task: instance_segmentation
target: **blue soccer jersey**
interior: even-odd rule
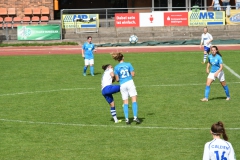
[[[220,64],[223,64],[222,57],[221,56],[217,54],[214,56],[211,54],[208,56],[208,61],[211,65],[211,71],[209,72],[214,73],[218,70],[219,70],[220,66]]]
[[[93,43],[91,43],[85,42],[83,46],[82,47],[83,51],[84,49],[84,53],[85,59],[94,59],[93,50],[94,52],[95,47]]]
[[[135,70],[134,69],[132,65],[130,64],[132,63],[122,62],[124,63],[119,63],[118,65],[114,67],[114,74],[117,75],[118,75],[119,79],[119,81],[120,85],[130,80],[132,80],[132,77],[131,72]]]

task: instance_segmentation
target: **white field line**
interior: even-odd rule
[[[12,93],[0,94],[0,97],[7,96],[23,95],[28,94],[45,93],[55,92],[64,91],[82,90],[94,90],[97,88],[71,88],[67,89],[63,89],[53,90],[39,91],[23,92],[16,93]],[[198,84],[170,84],[154,85],[147,85],[135,86],[138,87],[173,87],[190,86],[196,86],[205,85],[205,83],[200,83]],[[228,82],[228,84],[240,84],[240,82]],[[217,83],[212,83],[215,84]]]
[[[224,68],[225,68],[231,73],[239,79],[240,79],[240,75],[238,74],[233,70],[225,64],[223,64]]]
[[[20,95],[29,94],[42,93],[57,92],[61,91],[65,91],[80,90],[87,90],[96,89],[94,88],[73,88],[69,89],[62,89],[54,90],[40,91],[25,92],[13,93],[5,94],[1,94],[0,96],[9,96]]]
[[[128,128],[145,129],[154,129],[171,130],[209,130],[209,128],[187,128],[173,127],[169,127],[151,126],[133,126],[126,125],[122,126],[116,125],[103,125],[85,124],[68,123],[52,122],[40,122],[28,121],[16,120],[4,119],[0,119],[0,121],[6,122],[21,123],[34,124],[51,125],[69,126],[87,127],[102,127],[119,128]],[[232,130],[240,130],[240,128],[227,128],[225,129]]]

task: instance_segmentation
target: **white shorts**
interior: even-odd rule
[[[225,81],[225,76],[223,70],[218,74],[217,78],[220,80],[220,82],[221,82]],[[209,73],[208,77],[207,78],[215,80],[216,78],[215,76],[214,78],[214,74],[216,73]]]
[[[137,95],[137,93],[135,85],[133,81],[134,80],[131,80],[125,83],[120,86],[120,91],[122,96],[122,100],[127,100],[129,96],[132,97]]]
[[[94,59],[84,59],[85,65],[90,65],[94,64]]]

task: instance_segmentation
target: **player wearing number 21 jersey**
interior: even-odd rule
[[[135,74],[133,66],[132,67],[131,63],[124,62],[124,58],[122,54],[123,53],[113,53],[112,55],[113,59],[118,61],[120,63],[114,67],[114,74],[116,78],[116,81],[119,81],[120,85],[120,91],[122,96],[123,104],[123,108],[126,121],[126,124],[130,124],[128,116],[128,97],[130,96],[132,100],[132,108],[134,117],[133,121],[135,121],[138,125],[140,122],[140,121],[137,117],[138,110],[137,97],[137,93],[136,88],[134,82],[132,78]]]
[[[204,149],[203,160],[236,160],[234,150],[230,142],[227,141],[228,139],[222,122],[220,121],[218,122],[213,124],[210,131],[213,137],[213,140],[205,144]],[[223,139],[220,138],[222,135]]]

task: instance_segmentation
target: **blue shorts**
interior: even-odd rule
[[[105,98],[106,100],[109,104],[113,102],[114,100],[112,94],[119,92],[120,92],[120,85],[109,85],[105,87],[102,89],[102,94]]]
[[[210,52],[210,48],[205,46],[204,47],[204,52],[205,50],[208,54]]]

